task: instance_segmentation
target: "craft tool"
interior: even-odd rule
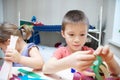
[[[0,80],[8,80],[9,73],[12,67],[12,62],[4,61],[3,65],[0,72]],[[15,49],[17,39],[19,38],[16,36],[11,35],[10,39],[10,43],[9,47]]]

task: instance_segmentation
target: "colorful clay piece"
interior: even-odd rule
[[[96,80],[103,80],[102,76],[100,74],[100,65],[102,65],[102,58],[100,56],[96,56],[97,60],[93,63],[95,65],[91,66],[91,67],[95,74],[96,74],[95,79]]]
[[[19,77],[13,74],[11,78],[8,80],[21,80]]]
[[[87,76],[84,75],[78,72],[75,72],[74,75],[73,80],[94,80],[93,77]]]
[[[29,76],[37,78],[40,78],[41,76],[31,71],[28,71],[23,69],[19,69],[17,70]]]
[[[24,76],[20,75],[19,76],[20,80],[49,80],[33,72],[25,70],[20,68],[20,69],[17,70],[19,71],[24,74],[26,74]],[[31,79],[31,77],[32,77],[32,78]]]
[[[95,78],[87,76],[84,75],[78,72],[75,72],[75,69],[71,68],[71,72],[75,74],[74,75],[73,80],[103,80],[103,77],[102,79],[101,73],[104,75],[101,70],[100,67],[100,65],[104,65],[103,64],[102,60],[100,56],[96,56],[97,60],[93,62],[95,63],[92,63],[95,65],[91,66],[91,68],[96,75]],[[88,69],[88,71],[89,71],[89,70]]]

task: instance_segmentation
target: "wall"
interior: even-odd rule
[[[37,17],[38,21],[40,21],[45,24],[48,25],[46,24],[52,25],[56,25],[61,24],[62,19],[64,15],[68,10],[73,9],[79,9],[84,11],[88,17],[91,25],[95,26],[97,29],[98,25],[98,21],[99,21],[98,19],[100,11],[100,5],[102,4],[102,0],[3,0],[3,4],[4,10],[3,9],[5,21],[11,22],[17,24],[18,26],[18,12],[20,12],[20,18],[24,20],[30,21],[32,16],[33,16],[33,15]],[[59,41],[61,37],[59,34],[51,33],[41,33],[43,37],[42,36],[41,40],[42,39],[41,41],[47,45],[50,44],[48,45],[53,45],[54,43],[59,42]],[[48,37],[44,37],[45,36],[47,35],[45,34],[49,34],[49,36]],[[54,38],[52,39],[51,40],[51,35]],[[49,41],[47,40],[50,39]],[[54,42],[55,41],[57,42]]]
[[[3,58],[4,56],[4,55],[1,49],[0,50],[0,58]],[[3,60],[0,60],[0,67],[3,63]]]
[[[19,0],[18,3],[18,10],[20,11],[21,15],[21,19],[30,20],[33,15],[35,15],[38,19],[40,21],[44,23],[45,24],[61,24],[61,23],[63,16],[68,10],[73,9],[79,9],[85,11],[85,12],[89,18],[90,19],[90,23],[95,26],[97,25],[97,19],[99,15],[100,0],[88,0],[90,1],[86,0],[64,0],[66,1],[62,0],[50,0],[52,1],[46,0],[34,0],[36,1],[30,0]],[[20,6],[23,5],[25,6]]]
[[[107,44],[109,44],[111,49],[115,55],[117,55],[120,59],[120,47],[118,47],[110,43],[111,38],[112,39],[113,26],[114,20],[113,22],[114,18],[115,6],[115,0],[104,0],[104,16],[103,16],[105,20],[102,21],[104,21],[105,31],[104,30],[105,34],[104,45]],[[119,35],[118,37],[120,37]]]
[[[3,9],[2,0],[0,0],[0,23],[3,22]],[[3,56],[1,52],[1,49],[0,52],[0,58]],[[2,64],[2,60],[0,60],[0,67]]]
[[[105,19],[104,26],[105,24],[105,41],[103,41],[107,44],[109,39],[113,38],[112,37],[112,33],[114,20],[115,4],[115,0],[104,0],[104,12],[103,16]]]
[[[17,24],[18,20],[17,17],[17,13],[16,9],[17,11],[17,6],[16,1],[18,0],[3,0],[3,11],[4,17],[4,21],[9,22],[16,24]]]
[[[0,0],[0,23],[3,22],[3,2],[4,1]]]
[[[90,20],[90,24],[95,25],[93,26],[97,26],[99,13],[100,10],[101,0],[72,0],[50,0],[52,1],[46,0],[33,0],[35,1],[31,0],[3,0],[4,6],[3,4],[4,8],[5,20],[10,21],[16,22],[17,16],[18,16],[18,12],[20,11],[21,19],[27,20],[31,20],[31,18],[34,14],[38,19],[38,20],[44,23],[45,24],[61,24],[61,23],[63,16],[68,10],[73,9],[79,9],[84,11],[87,15]]]

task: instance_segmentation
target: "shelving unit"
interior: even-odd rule
[[[33,42],[37,44],[41,43],[40,42],[40,38],[39,33],[40,31],[49,32],[60,32],[61,30],[61,25],[45,25],[41,26],[34,26],[33,28],[34,32],[32,36],[29,41],[29,42]],[[89,29],[88,33],[88,37],[89,35],[90,37],[98,42],[98,46],[101,42],[100,35],[100,32],[97,30],[91,30]],[[99,35],[99,37],[96,37],[90,34],[91,33],[92,33],[96,35]]]
[[[88,36],[96,41],[97,41],[99,47],[101,44],[101,32],[97,30],[97,31],[94,30],[90,31],[92,30],[88,31]],[[96,37],[90,34],[91,33],[97,35],[99,36],[97,37]]]
[[[42,26],[34,26],[33,28],[34,32],[32,36],[29,40],[29,42],[34,42],[35,44],[39,44],[41,41],[39,33],[40,31],[51,32],[60,32],[61,30],[61,25],[44,25]]]
[[[41,31],[48,32],[60,32],[61,30],[61,25],[42,25],[40,26],[33,26],[34,33],[33,31],[32,37],[26,42],[32,42],[36,44],[39,44],[41,41],[39,33],[40,34],[39,32]],[[101,45],[101,29],[100,27],[100,31],[95,29],[89,29],[88,34],[88,36],[96,41],[98,42],[96,43],[98,43],[96,47]],[[27,21],[21,21],[20,24],[21,25],[25,24],[32,25],[32,23]],[[101,26],[101,25],[100,24],[100,26]],[[91,33],[92,33],[92,34],[91,35]],[[93,34],[95,35],[92,35]],[[92,43],[92,45],[93,45],[93,44]]]
[[[102,45],[101,44],[101,39],[102,27],[102,15],[103,9],[102,5],[100,9],[100,13],[99,22],[100,20],[98,27],[99,25],[99,30],[89,30],[89,32],[92,32],[99,35],[99,37],[97,38],[88,33],[88,37],[89,35],[90,37],[98,42],[98,46]]]
[[[60,32],[61,30],[61,25],[44,25],[42,26],[34,26],[33,28],[34,32],[32,37],[30,38],[29,42],[33,42],[37,44],[38,44],[40,43],[40,39],[37,38],[40,38],[39,33],[39,31],[43,31],[52,32],[58,32],[56,31]],[[99,25],[99,30],[94,29],[92,30],[89,29],[88,34],[88,36],[92,38],[93,39],[98,42],[98,46],[102,45],[101,44],[101,34],[102,30],[101,32],[102,28],[102,6],[100,9],[100,15],[99,20],[100,18],[99,22],[100,20],[98,27]],[[97,38],[89,33],[99,34],[97,35],[100,37]],[[18,20],[20,20],[20,14],[19,12],[19,16]],[[17,24],[21,25],[21,20],[20,23]],[[30,23],[32,22],[27,22],[27,24]],[[36,40],[37,39],[39,40]]]

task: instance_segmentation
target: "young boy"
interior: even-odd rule
[[[43,67],[43,70],[44,74],[52,74],[65,69],[69,68],[73,68],[77,70],[79,72],[85,74],[83,75],[91,76],[95,76],[95,74],[93,72],[87,71],[88,67],[89,69],[91,65],[92,65],[96,58],[97,57],[93,54],[100,55],[108,65],[111,72],[117,75],[120,74],[120,69],[118,68],[119,66],[116,62],[112,54],[107,46],[103,47],[99,47],[95,52],[93,49],[83,45],[85,44],[85,43],[87,39],[87,35],[89,24],[88,18],[86,16],[83,11],[77,10],[69,10],[65,15],[62,22],[62,28],[61,33],[63,37],[64,38],[65,38],[67,45],[66,47],[61,47],[57,49],[54,53],[54,54],[51,59],[47,62],[45,64]],[[112,65],[113,64],[115,65]]]

